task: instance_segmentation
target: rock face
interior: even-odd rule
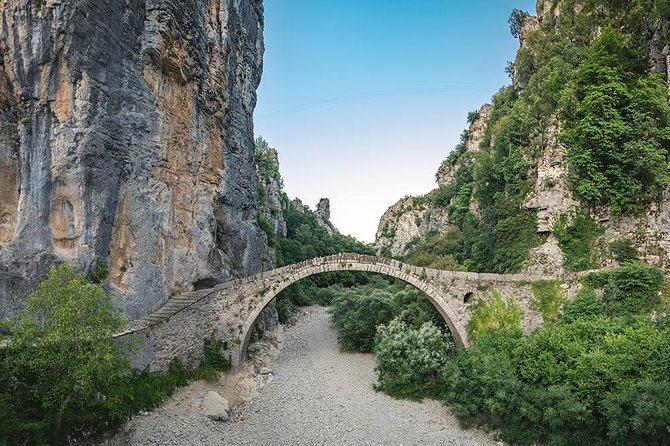
[[[534,186],[523,204],[524,208],[537,210],[537,229],[539,233],[551,232],[551,228],[559,216],[563,213],[577,209],[579,203],[574,197],[568,186],[568,167],[566,157],[566,149],[558,140],[559,130],[557,120],[556,122],[548,127],[544,136],[544,141],[540,158],[536,165],[537,173]]]
[[[330,221],[330,203],[328,198],[321,198],[316,206],[315,213],[318,223],[331,235],[336,231],[333,225]]]
[[[445,230],[450,223],[446,207],[437,206],[424,197],[405,197],[389,208],[381,217],[375,240],[375,247],[378,255],[405,256],[416,242],[425,240],[429,235],[439,233]],[[476,114],[467,132],[467,138],[463,142],[465,152],[473,154],[478,153],[492,109],[491,104],[484,104]],[[453,163],[446,159],[440,166],[436,175],[436,179],[439,187],[446,187],[454,181],[456,173],[460,167],[459,162]],[[479,212],[474,201],[470,205],[472,213],[478,216]]]
[[[289,205],[283,190],[283,183],[279,170],[279,160],[277,150],[269,147],[263,139],[256,139],[256,154],[257,162],[256,167],[259,201],[259,219],[265,226],[264,231],[270,231],[265,234],[268,241],[267,248],[263,258],[263,269],[273,269],[276,263],[276,248],[270,242],[278,237],[285,237],[287,233],[287,228],[283,212]]]
[[[262,0],[128,0],[120,3],[94,0],[7,0],[0,4],[0,201],[0,317],[14,313],[51,262],[64,260],[80,262],[88,271],[99,264],[109,268],[109,281],[130,319],[141,316],[157,308],[169,295],[260,271],[265,238],[258,225],[252,115],[262,66]]]
[[[485,133],[487,122],[493,109],[491,104],[486,103],[478,110],[473,121],[470,125],[467,132],[467,138],[464,142],[464,146],[466,153],[477,153],[480,149],[480,145]],[[460,166],[456,163],[452,163],[448,160],[444,160],[440,166],[436,175],[436,179],[439,186],[445,186],[451,184],[454,180],[456,172]]]
[[[424,203],[417,197],[405,197],[389,208],[381,217],[376,236],[375,247],[378,254],[389,256],[402,256],[408,253],[414,243],[420,240],[424,240],[431,233],[439,233],[449,225],[449,219],[445,208],[441,208]]]

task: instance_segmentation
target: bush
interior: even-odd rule
[[[271,222],[264,218],[258,217],[257,223],[260,229],[266,234],[269,247],[276,247],[277,243],[276,235],[276,231],[274,227]]]
[[[229,359],[224,356],[223,351],[228,349],[228,342],[218,339],[213,336],[211,336],[204,339],[203,346],[204,357],[201,363],[195,373],[196,378],[202,377],[208,380],[213,381],[217,380],[219,376],[219,372],[225,370],[229,369],[231,364]]]
[[[393,396],[401,398],[439,397],[441,386],[441,372],[446,363],[448,355],[452,353],[455,347],[450,338],[430,322],[426,322],[416,329],[411,328],[399,318],[395,318],[387,325],[380,325],[377,329],[374,346],[374,350],[378,365],[379,388]]]
[[[470,306],[471,317],[467,327],[468,334],[472,343],[477,342],[480,337],[485,336],[492,332],[503,332],[512,337],[516,337],[522,335],[521,324],[521,320],[522,312],[519,306],[511,299],[503,299],[500,293],[494,289],[491,301],[478,300]]]
[[[620,263],[624,263],[637,261],[637,252],[635,247],[632,241],[628,240],[614,240],[609,245],[609,249],[611,254],[614,259]]]
[[[629,263],[617,268],[589,274],[585,278],[586,283],[591,287],[603,289],[603,301],[610,316],[647,314],[661,304],[661,291],[665,283],[665,278],[663,273],[660,269],[646,265]]]
[[[562,308],[561,321],[565,323],[573,322],[579,319],[595,316],[604,316],[606,312],[605,307],[599,297],[589,288],[582,290],[571,300],[566,303]]]
[[[0,438],[6,438],[11,443],[59,443],[62,436],[74,426],[98,424],[94,414],[105,410],[106,400],[114,391],[117,382],[123,378],[129,367],[129,359],[113,342],[112,335],[121,329],[124,323],[119,310],[112,306],[110,297],[101,286],[88,282],[80,269],[64,264],[53,267],[35,292],[29,296],[26,306],[19,315],[9,322],[8,327],[12,334],[9,346],[0,350],[2,357],[4,380],[1,399],[8,403],[2,411],[4,419],[0,426]]]
[[[670,382],[664,380],[659,382],[653,381],[642,381],[633,387],[618,393],[613,393],[606,398],[603,404],[608,422],[607,439],[615,444],[650,446],[656,445],[658,446],[670,444],[670,407],[667,403],[670,399]]]
[[[338,340],[341,348],[346,351],[369,352],[373,350],[376,327],[389,322],[394,316],[394,309],[393,298],[391,294],[380,290],[372,289],[361,292],[356,290],[346,290],[332,301],[330,310],[338,331]]]
[[[468,350],[461,351],[454,357],[449,357],[442,371],[443,399],[450,405],[463,424],[485,426],[499,433],[504,440],[513,444],[536,444],[559,445],[581,444],[614,445],[641,444],[662,444],[667,435],[668,419],[663,403],[667,390],[664,384],[668,366],[665,355],[670,347],[670,336],[654,327],[648,319],[632,322],[621,319],[609,320],[601,316],[592,316],[542,327],[527,337],[510,337],[503,331],[490,331]],[[650,389],[648,382],[663,383]]]
[[[399,318],[411,327],[416,328],[429,321],[438,327],[446,329],[446,324],[440,313],[430,302],[426,296],[412,286],[396,284],[391,286],[386,282],[378,282],[367,286],[348,289],[338,288],[333,288],[336,295],[331,304],[330,311],[338,331],[338,338],[342,349],[348,351],[371,352],[373,348],[377,327],[386,324],[395,318]]]
[[[279,323],[286,324],[290,319],[292,311],[293,306],[289,298],[283,297],[279,297],[279,295],[276,299],[276,307],[278,318]]]

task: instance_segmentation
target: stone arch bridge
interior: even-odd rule
[[[255,322],[262,310],[286,287],[308,276],[332,271],[359,271],[377,273],[395,278],[412,285],[422,291],[443,316],[457,345],[463,347],[470,346],[465,328],[469,320],[468,306],[477,299],[490,299],[495,288],[505,297],[514,298],[523,310],[522,326],[527,333],[542,324],[542,317],[531,307],[533,282],[555,280],[560,277],[517,274],[507,275],[446,271],[413,266],[381,257],[344,253],[331,256],[318,258],[260,273],[255,275],[221,284],[213,288],[191,292],[170,298],[164,305],[149,315],[129,323],[124,331],[115,336],[141,346],[133,362],[136,367],[150,366],[154,370],[165,369],[173,358],[180,357],[188,364],[196,364],[202,357],[204,338],[211,336],[228,341],[230,359],[235,366],[245,359],[247,345]],[[562,277],[567,294],[573,294],[575,281]]]

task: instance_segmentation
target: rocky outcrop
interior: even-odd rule
[[[381,217],[375,239],[375,248],[378,255],[403,256],[409,253],[414,244],[425,240],[430,236],[443,232],[450,224],[447,209],[432,202],[430,193],[423,197],[405,197],[389,208]],[[484,104],[475,114],[462,142],[464,153],[475,154],[480,150],[480,145],[485,134],[487,122],[493,108],[491,104]],[[457,172],[461,167],[460,161],[454,161],[447,159],[440,166],[435,177],[439,187],[445,187],[453,183]],[[470,205],[471,211],[475,215],[479,215],[477,204],[473,199]],[[462,157],[458,160],[467,158],[471,161],[472,157]]]
[[[328,198],[321,198],[317,204],[314,212],[319,225],[324,228],[329,235],[334,234],[336,230],[330,220],[330,202]]]
[[[487,122],[493,109],[491,104],[485,103],[476,113],[466,133],[467,137],[463,143],[465,152],[473,154],[479,152],[481,143],[483,139],[486,128]],[[439,186],[445,186],[452,183],[460,166],[459,162],[452,162],[447,158],[440,166],[436,175],[436,180]]]
[[[404,256],[409,252],[413,245],[419,241],[424,240],[431,234],[435,234],[444,230],[450,224],[446,208],[423,203],[421,199],[416,197],[405,197],[388,209],[381,218],[376,235],[375,247],[378,254],[388,256]]]
[[[523,204],[524,208],[537,211],[537,229],[539,233],[550,233],[555,220],[563,213],[577,209],[579,203],[574,197],[568,186],[568,166],[566,156],[566,148],[558,140],[559,130],[558,121],[554,120],[553,124],[548,126],[541,147],[542,152],[538,161],[534,167],[536,171],[536,180],[533,188]]]
[[[263,11],[262,0],[130,0],[123,2],[103,2],[91,0],[6,0],[0,6],[0,223],[0,317],[16,312],[28,291],[51,262],[65,260],[79,262],[88,270],[100,264],[109,269],[109,282],[130,319],[146,314],[164,302],[169,295],[260,271],[265,247],[258,219],[252,116],[261,72]]]

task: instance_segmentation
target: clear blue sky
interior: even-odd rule
[[[519,43],[510,35],[507,19],[513,7],[535,13],[535,0],[265,0],[265,51],[264,69],[255,116],[255,132],[278,150],[286,191],[291,198],[298,197],[313,208],[321,196],[331,199],[331,220],[342,232],[367,242],[373,241],[379,219],[385,210],[403,196],[423,194],[435,188],[434,175],[441,162],[458,142],[468,111],[476,110],[509,80],[504,71],[507,61],[513,60]]]

